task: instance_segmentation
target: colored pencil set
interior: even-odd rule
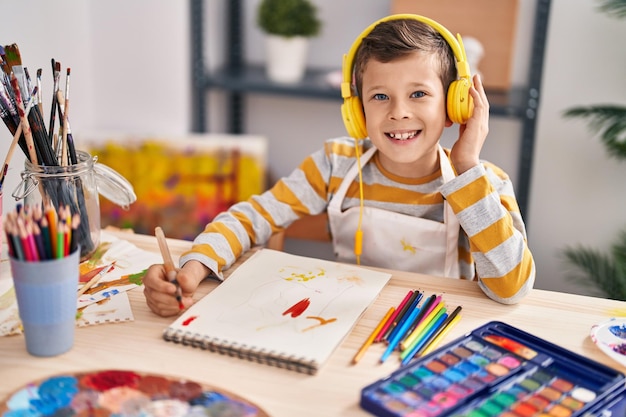
[[[66,257],[77,249],[77,240],[75,234],[80,222],[80,217],[77,213],[72,214],[68,206],[61,207],[58,212],[52,205],[38,205],[31,207],[18,205],[17,209],[5,215],[4,228],[10,256],[16,259],[29,262],[36,262]]]
[[[450,311],[443,301],[442,296],[433,294],[425,299],[423,291],[409,290],[399,305],[390,307],[384,316],[353,358],[352,363],[357,363],[362,357],[371,344],[383,342],[388,344],[380,359],[380,363],[386,361],[392,353],[399,351],[402,365],[409,363],[412,359],[426,354],[433,350],[441,341],[452,327],[460,320],[462,306],[457,306],[454,310]]]

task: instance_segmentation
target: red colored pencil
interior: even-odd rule
[[[396,308],[392,315],[384,326],[378,334],[375,339],[375,343],[381,342],[384,335],[397,317],[404,306],[408,301],[411,297],[414,291],[410,289],[404,298]]]

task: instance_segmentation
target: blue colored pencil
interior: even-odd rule
[[[399,344],[408,329],[413,322],[415,318],[420,313],[420,307],[415,306],[411,312],[410,312],[409,316],[402,326],[400,326],[400,329],[392,340],[391,339],[387,348],[381,357],[380,362],[384,362],[395,349]]]
[[[404,305],[397,307],[397,314],[395,315],[391,324],[386,330],[382,339],[389,341],[390,336],[393,331],[396,327],[402,318],[406,313],[414,300],[417,297],[418,291],[411,290],[407,295],[403,301]]]
[[[402,328],[402,327],[409,317],[411,313],[418,305],[421,299],[423,294],[419,291],[415,291],[413,296],[408,307],[402,316],[398,320],[398,322],[391,332],[389,334],[387,338],[388,341],[395,339],[397,334]]]
[[[443,313],[435,320],[433,320],[433,323],[425,333],[423,337],[418,340],[414,345],[415,346],[408,348],[410,349],[406,355],[400,355],[403,356],[401,364],[404,365],[408,364],[419,350],[423,347],[432,334],[436,333],[437,331],[448,317],[448,313]],[[444,312],[443,308],[440,312]]]
[[[451,327],[457,316],[459,316],[463,306],[457,306],[453,312],[448,316],[444,323],[439,327],[435,333],[431,335],[422,346],[422,348],[415,355],[420,356],[425,353],[432,346],[436,345],[435,341]]]

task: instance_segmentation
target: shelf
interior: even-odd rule
[[[325,78],[330,70],[307,70],[304,78],[301,82],[294,84],[282,84],[270,81],[266,76],[264,67],[260,65],[256,66],[252,65],[243,67],[237,70],[229,70],[223,69],[219,70],[214,73],[205,75],[204,82],[206,88],[220,88],[232,92],[249,93],[253,92],[283,95],[288,95],[309,98],[332,99],[341,100],[340,90],[330,85]]]
[[[330,70],[308,69],[303,80],[294,84],[282,84],[271,81],[266,77],[264,67],[260,65],[247,65],[235,70],[221,69],[210,74],[205,74],[203,81],[203,86],[206,90],[215,88],[238,93],[260,93],[307,98],[312,98],[336,100],[342,100],[340,90],[329,84],[326,78]],[[490,103],[490,113],[498,116],[523,117],[527,108],[527,88],[518,87],[507,91],[487,91],[488,98]]]

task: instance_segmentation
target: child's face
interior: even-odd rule
[[[379,151],[379,159],[385,169],[391,173],[402,177],[417,178],[431,174],[438,169],[438,144],[444,128],[453,124],[447,117],[446,108],[446,96],[432,55],[416,51],[408,56],[387,63],[371,60],[366,66],[363,74],[362,99],[368,135]]]

